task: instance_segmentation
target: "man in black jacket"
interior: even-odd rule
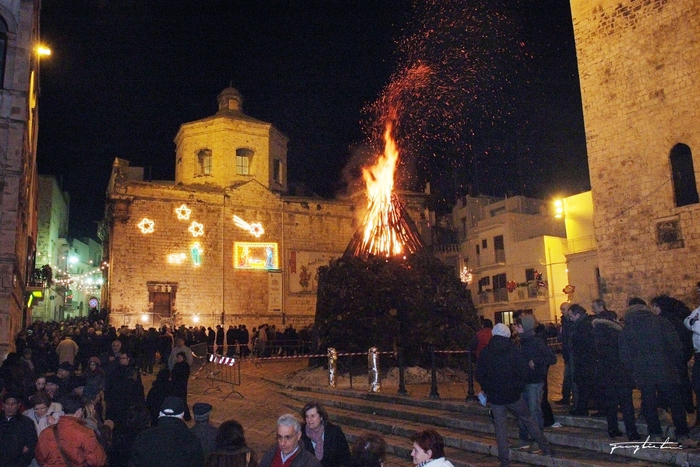
[[[492,330],[493,336],[488,345],[482,350],[476,369],[475,376],[491,405],[498,448],[498,456],[501,467],[508,467],[510,463],[509,446],[507,432],[506,419],[508,410],[514,413],[519,421],[523,423],[530,435],[538,444],[545,455],[552,456],[551,447],[532,416],[522,395],[527,379],[528,365],[520,351],[510,340],[510,328],[499,322]]]
[[[30,419],[19,412],[21,396],[10,393],[6,393],[3,398],[4,409],[0,414],[0,464],[4,467],[25,467],[30,464],[34,456],[35,449],[37,442],[37,436],[34,424]]]
[[[157,426],[148,429],[138,434],[134,442],[129,462],[129,467],[148,467],[156,465],[161,465],[171,467],[204,467],[204,454],[200,441],[188,428],[183,420],[185,409],[184,401],[178,397],[169,396],[163,402]]]
[[[546,344],[544,340],[534,334],[536,321],[532,314],[523,314],[516,322],[515,328],[520,338],[520,349],[523,356],[528,365],[526,384],[523,391],[523,397],[528,406],[530,413],[537,423],[540,430],[544,430],[544,418],[542,410],[542,402],[549,366],[556,364],[556,357]],[[520,437],[523,447],[531,445],[528,439],[526,427],[520,422]]]

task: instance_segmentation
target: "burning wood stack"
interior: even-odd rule
[[[385,257],[400,257],[415,253],[423,247],[423,243],[412,220],[396,195],[392,193],[388,205],[383,207],[378,200],[370,200],[369,208],[359,229],[355,232],[344,253],[343,257],[359,257],[366,260],[369,256]]]
[[[398,150],[391,134],[392,125],[388,123],[384,135],[385,145],[384,154],[380,156],[376,164],[370,167],[363,168],[363,177],[365,181],[369,200],[368,208],[361,225],[354,235],[344,253],[344,257],[359,257],[365,259],[371,256],[384,257],[403,257],[416,252],[424,246],[415,225],[393,191],[394,179],[394,174],[398,160]]]

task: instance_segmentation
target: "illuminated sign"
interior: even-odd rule
[[[238,227],[249,232],[251,234],[258,238],[265,232],[261,224],[262,223],[249,223],[237,216],[235,214],[233,217],[234,224]]]
[[[262,270],[279,269],[278,256],[278,243],[239,242],[234,242],[234,267],[237,269],[257,269]]]
[[[191,212],[191,208],[190,210],[185,204],[183,204],[175,210],[178,220],[189,220]]]
[[[154,226],[155,225],[154,221],[147,218],[143,218],[137,226],[141,231],[144,234],[154,233]]]
[[[205,235],[204,234],[204,228],[203,224],[193,221],[189,227],[188,230],[193,236],[193,237],[197,237]]]
[[[168,255],[168,262],[172,264],[182,264],[186,258],[186,254],[184,253],[174,253],[176,254],[172,254]]]
[[[203,252],[201,245],[199,242],[194,242],[190,250],[192,261],[194,266],[200,266],[201,264],[201,256]]]

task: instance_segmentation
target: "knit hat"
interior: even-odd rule
[[[66,361],[65,361],[61,363],[58,368],[64,370],[71,372],[74,370],[74,365]]]
[[[510,338],[511,334],[509,327],[502,323],[497,323],[494,327],[492,331],[492,335],[495,336],[500,336],[508,338]]]
[[[533,316],[531,315],[525,315],[525,314],[520,317],[524,333],[527,333],[534,330],[535,324],[535,320]]]
[[[207,421],[211,412],[213,408],[211,404],[200,402],[194,404],[192,408],[195,422],[200,422]]]
[[[173,396],[168,396],[162,403],[159,415],[161,417],[178,417],[184,415],[185,410],[185,406],[182,398]]]

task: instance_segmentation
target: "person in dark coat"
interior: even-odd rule
[[[111,374],[112,375],[107,377],[105,390],[106,418],[113,421],[118,428],[125,422],[127,409],[133,405],[145,404],[143,386],[140,379],[140,374],[137,368],[132,365],[130,358],[125,352],[119,355],[119,364]]]
[[[544,430],[544,419],[542,409],[542,400],[549,366],[556,364],[556,357],[543,340],[535,335],[535,318],[529,314],[523,314],[516,322],[516,329],[520,338],[520,349],[528,366],[528,371],[523,396],[531,414],[537,423],[540,430]],[[523,424],[519,423],[520,431],[519,435],[522,445],[529,445],[527,429]]]
[[[639,304],[629,307],[625,316],[625,325],[620,333],[619,346],[621,361],[631,373],[641,393],[642,404],[642,413],[648,425],[648,433],[653,441],[663,441],[662,430],[657,410],[658,404],[657,394],[661,394],[669,405],[675,429],[676,440],[684,447],[694,447],[698,444],[691,440],[688,435],[689,431],[680,393],[680,382],[676,362],[682,358],[681,347],[677,334],[669,321],[654,314],[648,306]]]
[[[597,353],[596,368],[596,384],[603,395],[603,399],[606,404],[605,409],[609,438],[616,438],[622,435],[618,425],[618,406],[622,413],[626,431],[629,441],[635,441],[641,439],[636,427],[633,403],[633,392],[634,382],[629,372],[620,360],[619,347],[619,338],[622,327],[610,314],[607,318],[599,317],[592,321],[594,341]]]
[[[215,442],[219,433],[219,429],[210,424],[210,415],[213,409],[213,405],[202,402],[198,402],[193,405],[192,410],[194,417],[195,425],[189,429],[201,442],[205,457],[217,447]]]
[[[510,339],[510,329],[502,323],[497,323],[492,330],[493,336],[488,345],[482,351],[474,373],[476,378],[491,405],[498,449],[498,456],[501,467],[509,467],[510,461],[508,435],[506,421],[508,411],[513,412],[518,420],[523,422],[530,435],[538,444],[545,455],[552,455],[549,443],[533,418],[523,397],[522,392],[526,384],[528,373],[528,365],[520,351]]]
[[[684,320],[690,314],[691,310],[682,301],[666,295],[661,295],[653,298],[650,302],[650,307],[654,313],[668,320],[673,326],[678,335],[681,346],[681,358],[677,363],[680,381],[680,386],[682,401],[685,409],[687,413],[694,413],[693,392],[688,369],[688,363],[694,355],[694,350],[692,338],[692,332],[685,327]],[[666,409],[668,407],[666,403],[663,399],[659,399],[660,408]]]
[[[34,423],[30,419],[19,412],[21,401],[21,395],[7,392],[3,397],[3,410],[0,414],[0,465],[4,467],[28,467],[34,457],[37,440],[37,434]]]
[[[171,372],[167,367],[160,370],[156,375],[156,379],[153,383],[151,388],[148,393],[146,399],[146,405],[151,416],[151,426],[156,426],[159,417],[160,409],[165,399],[169,396],[173,396],[172,384],[170,380]]]
[[[216,353],[220,355],[223,355],[224,351],[224,345],[225,333],[223,328],[221,325],[217,325],[216,336],[215,335],[216,347]]]
[[[201,444],[197,438],[189,429],[183,420],[185,408],[182,398],[170,396],[166,398],[162,405],[157,426],[149,428],[140,433],[134,441],[129,462],[129,467],[149,467],[158,465],[173,467],[204,467],[204,456]]]
[[[109,467],[127,467],[129,462],[134,442],[139,433],[147,429],[151,426],[150,419],[150,415],[146,407],[142,405],[134,405],[127,410],[125,421],[124,425],[113,435],[113,442],[111,447],[108,452]]]
[[[588,406],[591,399],[594,395],[595,383],[595,345],[592,330],[592,318],[583,307],[577,304],[572,304],[569,309],[570,318],[573,322],[571,340],[571,358],[573,362],[573,381],[578,391],[578,398],[574,407],[570,412],[572,415],[589,416]]]
[[[190,366],[187,361],[185,352],[178,352],[175,363],[171,371],[171,380],[173,392],[173,395],[182,398],[185,404],[185,410],[184,421],[191,421],[191,414],[187,403],[188,383],[190,375]]]
[[[255,453],[247,446],[243,428],[236,420],[231,419],[223,422],[220,426],[214,441],[215,448],[206,459],[206,467],[258,467],[258,465]]]
[[[350,450],[345,436],[342,430],[339,426],[330,423],[326,410],[318,401],[313,401],[306,404],[301,412],[304,423],[302,423],[302,443],[307,450],[316,455],[317,459],[320,460],[323,467],[345,467],[350,458]]]
[[[562,343],[561,351],[564,364],[564,372],[562,384],[562,399],[555,401],[555,404],[569,406],[573,400],[575,406],[578,397],[578,392],[573,382],[573,362],[571,358],[571,335],[573,324],[570,318],[569,309],[572,304],[565,302],[560,305],[561,317],[561,322],[560,331],[557,339]]]

